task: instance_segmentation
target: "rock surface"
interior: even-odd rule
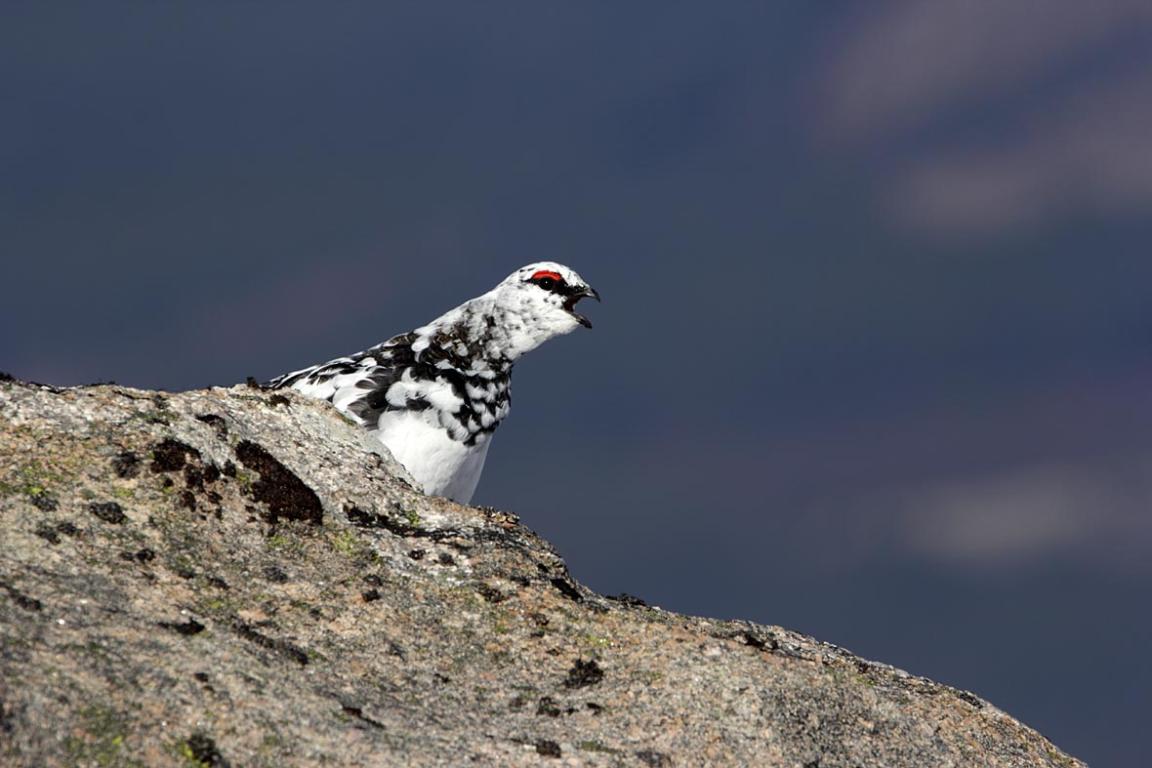
[[[777,627],[693,618],[649,607],[634,599],[600,597],[573,581],[557,553],[509,514],[459,505],[417,493],[389,458],[371,453],[362,434],[324,404],[243,387],[170,394],[107,386],[57,390],[7,380],[0,390],[0,764],[21,766],[566,765],[611,766],[757,765],[832,768],[840,766],[1082,766],[988,702]]]

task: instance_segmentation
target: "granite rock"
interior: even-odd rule
[[[0,380],[0,764],[23,766],[579,765],[608,766],[758,765],[803,768],[1081,766],[1038,734],[979,698],[781,628],[677,615],[628,597],[606,598],[575,582],[558,553],[510,514],[421,495],[389,456],[374,452],[362,433],[324,403],[243,387],[172,394],[109,386],[59,389]]]

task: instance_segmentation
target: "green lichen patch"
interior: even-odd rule
[[[196,731],[184,739],[172,744],[170,750],[181,762],[182,768],[223,768],[229,765],[228,761],[224,758],[212,737],[202,731]]]
[[[596,753],[611,754],[615,755],[624,753],[623,750],[612,748],[605,745],[601,742],[596,740],[585,740],[577,743],[576,748],[580,751]]]
[[[60,473],[38,462],[21,465],[0,480],[0,493],[10,495],[22,495],[30,497],[34,500],[49,497],[49,488],[62,486],[63,478]]]
[[[78,719],[74,724],[74,731],[65,738],[65,750],[77,765],[92,765],[113,768],[133,768],[144,765],[130,756],[126,743],[129,731],[129,723],[125,716],[111,708],[101,705],[91,705],[80,710]]]

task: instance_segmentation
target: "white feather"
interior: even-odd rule
[[[430,424],[421,413],[405,411],[390,411],[381,416],[379,428],[372,433],[410,473],[422,486],[425,493],[442,496],[464,503],[471,500],[479,481],[491,440],[485,440],[470,446],[453,438],[439,425]]]

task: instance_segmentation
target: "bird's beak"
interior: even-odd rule
[[[582,298],[592,298],[599,302],[601,301],[600,296],[596,290],[587,285],[571,294],[565,304],[565,309],[577,320],[579,324],[587,328],[592,328],[592,324],[590,320],[574,310],[575,304]]]

